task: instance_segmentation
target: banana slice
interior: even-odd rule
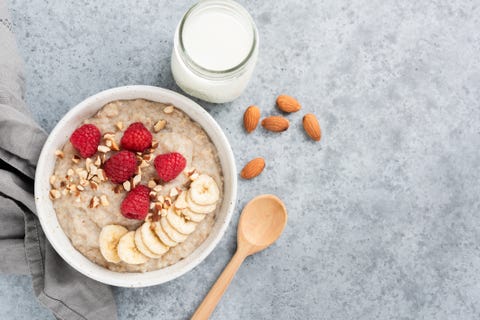
[[[220,192],[217,184],[214,179],[210,176],[205,174],[201,174],[200,176],[191,183],[190,190],[189,194],[192,201],[199,205],[211,205],[216,203],[219,199]]]
[[[202,221],[206,216],[205,214],[197,213],[196,213],[192,211],[188,208],[186,208],[178,211],[181,212],[181,213],[192,221],[197,223]]]
[[[161,254],[157,254],[153,252],[145,245],[143,241],[141,232],[141,228],[138,228],[135,232],[135,244],[138,250],[146,256],[150,258],[156,259],[161,257],[162,256]]]
[[[191,189],[186,196],[188,207],[190,210],[196,213],[199,213],[206,214],[214,211],[216,207],[216,204],[208,205],[200,205],[195,202],[191,199]]]
[[[187,193],[186,191],[182,191],[178,196],[175,202],[174,203],[174,207],[177,209],[184,209],[188,207],[188,205],[186,201],[186,197]]]
[[[118,244],[117,251],[119,256],[121,260],[129,264],[141,264],[147,262],[149,258],[140,252],[137,248],[135,244],[135,231],[130,231],[124,235],[120,240]]]
[[[156,223],[155,224],[155,232],[159,239],[166,245],[170,247],[174,247],[179,244],[178,243],[171,239],[164,230],[161,225],[162,224],[158,222]]]
[[[167,213],[166,217],[170,225],[176,230],[181,233],[185,235],[188,235],[192,233],[195,229],[197,224],[194,222],[189,222],[185,221],[182,217],[176,214],[172,206],[170,208]]]
[[[101,253],[105,259],[109,262],[115,263],[119,263],[121,260],[117,252],[117,248],[119,241],[129,230],[120,225],[108,225],[103,227],[100,233],[99,238],[99,245]]]
[[[188,236],[179,232],[172,227],[166,218],[167,217],[161,217],[160,222],[161,226],[167,235],[173,240],[178,243],[184,242],[187,238]]]
[[[162,255],[168,251],[169,247],[160,240],[156,233],[151,227],[152,223],[147,221],[140,227],[141,229],[141,234],[143,242],[148,249],[152,252],[157,255]]]

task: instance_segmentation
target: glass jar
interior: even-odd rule
[[[189,9],[183,17],[176,30],[171,62],[172,74],[178,86],[187,93],[193,96],[209,102],[220,103],[232,101],[242,94],[249,81],[255,66],[258,54],[258,31],[252,18],[242,6],[231,0],[205,0],[199,2]]]

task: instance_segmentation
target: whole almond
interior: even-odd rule
[[[300,111],[301,107],[300,103],[294,98],[290,96],[286,95],[280,95],[279,97],[278,95],[276,102],[280,110],[284,112],[290,113]]]
[[[240,174],[242,178],[247,179],[251,179],[259,175],[263,170],[265,166],[265,161],[263,158],[259,157],[252,160],[245,165]]]
[[[321,131],[319,123],[317,119],[314,114],[308,113],[310,114],[306,114],[303,118],[303,126],[305,131],[310,138],[316,141],[320,141],[321,137]]]
[[[255,130],[257,126],[260,119],[260,110],[257,106],[251,105],[246,110],[243,117],[245,130],[249,133]]]
[[[262,120],[262,126],[267,130],[275,132],[281,132],[287,130],[289,127],[289,120],[281,116],[271,116]]]

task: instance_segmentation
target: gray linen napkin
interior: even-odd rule
[[[49,308],[58,319],[117,319],[116,307],[110,287],[90,279],[77,272],[61,259],[45,238],[35,212],[35,205],[33,197],[33,182],[36,162],[47,134],[32,120],[23,101],[24,83],[22,72],[22,62],[17,52],[14,36],[4,0],[0,0],[0,222],[0,254],[3,258],[0,262],[0,273],[31,274],[35,293],[39,301]]]

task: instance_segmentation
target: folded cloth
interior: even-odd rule
[[[0,254],[3,258],[0,262],[0,273],[31,274],[35,294],[40,302],[50,309],[57,319],[116,319],[116,307],[111,288],[88,278],[72,269],[53,249],[46,239],[35,213],[35,205],[33,195],[33,182],[36,162],[47,134],[32,120],[23,101],[24,81],[22,74],[22,62],[18,54],[5,2],[0,0],[0,220]]]

